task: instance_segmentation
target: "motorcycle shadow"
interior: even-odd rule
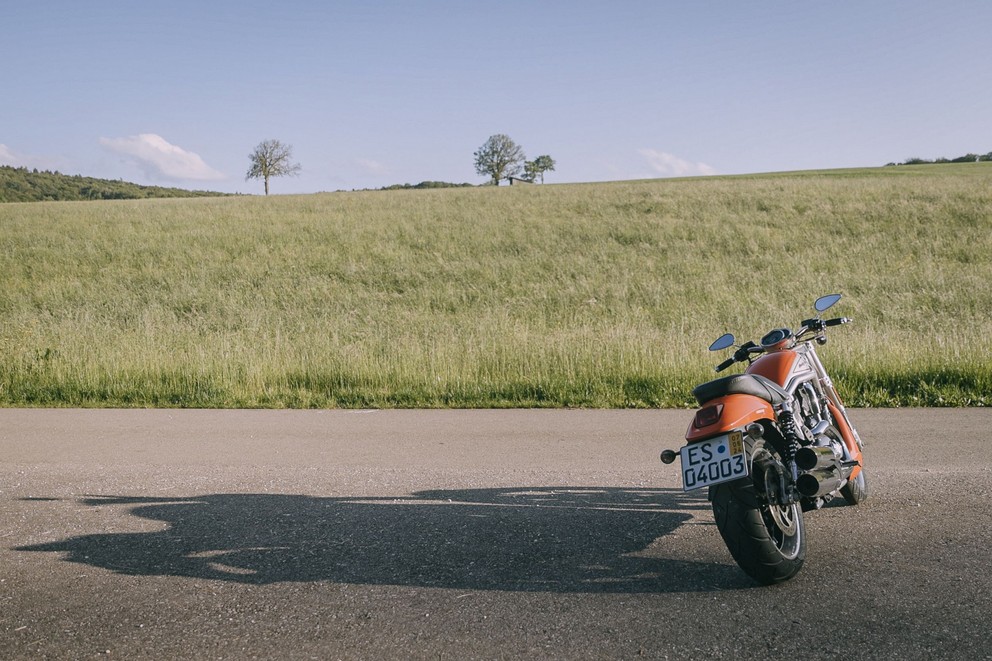
[[[81,501],[88,506],[127,506],[132,516],[167,523],[166,529],[156,532],[90,534],[15,550],[66,553],[65,560],[131,575],[177,576],[255,584],[325,581],[354,584],[410,586],[523,592],[604,593],[690,592],[750,588],[754,585],[729,561],[725,564],[668,558],[647,547],[675,531],[698,511],[710,509],[705,498],[669,489],[568,487],[520,488],[422,491],[398,498],[361,498],[258,494],[219,494],[182,498],[92,496]]]

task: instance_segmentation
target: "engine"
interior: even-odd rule
[[[844,450],[833,424],[825,399],[820,395],[812,382],[807,382],[800,385],[795,392],[795,409],[798,413],[797,417],[801,422],[798,426],[803,437],[803,444],[822,447],[830,447],[838,459],[844,455]]]

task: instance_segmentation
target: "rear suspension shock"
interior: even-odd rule
[[[777,418],[784,438],[783,457],[783,462],[790,476],[787,498],[789,502],[796,502],[799,497],[794,485],[798,479],[798,467],[795,460],[796,454],[800,446],[800,437],[796,426],[795,417],[789,405],[784,405]]]

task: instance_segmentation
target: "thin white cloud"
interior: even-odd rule
[[[226,179],[225,175],[207,165],[199,155],[170,143],[157,134],[141,134],[122,138],[101,138],[100,143],[109,150],[125,157],[133,162],[151,178],[175,181],[212,181]]]
[[[59,167],[55,159],[27,155],[18,153],[4,144],[0,144],[0,165],[29,168],[54,169]]]
[[[17,166],[19,163],[19,159],[16,154],[5,145],[0,142],[0,165],[13,166]]]
[[[387,166],[380,162],[372,159],[357,159],[357,165],[366,173],[376,175],[388,174],[389,170]]]
[[[660,176],[667,177],[703,176],[719,174],[714,168],[704,163],[694,163],[687,161],[672,154],[652,149],[640,149],[639,154],[645,158],[652,170]]]

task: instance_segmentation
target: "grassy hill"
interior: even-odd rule
[[[32,170],[7,166],[0,166],[0,202],[71,201],[189,197],[220,196],[225,194],[205,191],[192,191],[176,188],[166,188],[155,186],[143,186],[127,182],[66,175],[56,172]]]
[[[963,164],[596,184],[346,193],[293,196],[10,205],[0,206],[0,405],[267,407],[524,406],[689,406],[692,385],[713,377],[712,367],[725,356],[704,350],[723,331],[755,339],[773,326],[799,324],[821,293],[844,293],[835,312],[856,322],[833,330],[821,354],[850,405],[990,405],[992,397],[992,163]]]

